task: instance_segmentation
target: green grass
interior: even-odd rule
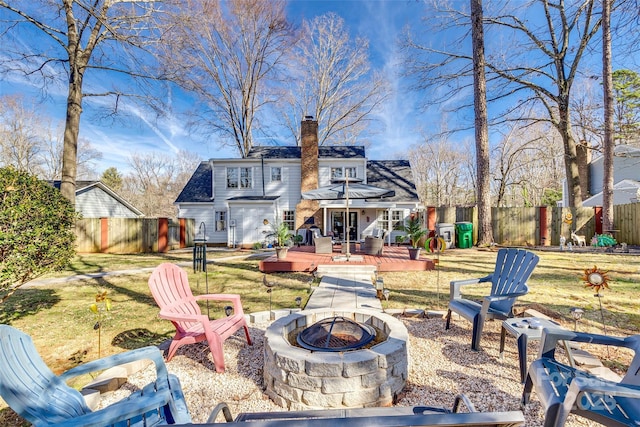
[[[140,268],[154,266],[162,262],[192,262],[192,251],[187,249],[164,254],[102,254],[96,253],[80,254],[74,258],[68,269],[48,274],[43,278],[64,277],[75,274],[84,274]],[[210,250],[206,255],[208,260],[239,255],[246,255],[248,251],[236,250],[228,250]]]
[[[584,328],[594,332],[602,332],[602,313],[609,332],[615,330],[621,334],[636,334],[640,329],[640,256],[625,254],[559,252],[537,251],[540,261],[529,282],[529,293],[518,300],[518,305],[535,308],[550,315],[564,323],[568,327],[573,327],[573,320],[570,315],[570,309],[575,306],[585,310],[584,319],[580,321]],[[396,308],[413,307],[446,310],[449,294],[449,282],[455,279],[481,277],[493,271],[496,252],[470,249],[445,251],[440,257],[438,270],[429,272],[407,272],[383,274],[385,284],[391,291],[389,302],[383,302],[383,307]],[[601,298],[594,297],[592,289],[585,287],[582,278],[585,269],[595,267],[609,271],[610,289],[600,290]],[[466,287],[468,297],[479,299],[488,292],[489,285]],[[604,308],[601,314],[600,300]]]
[[[98,334],[93,328],[96,319],[88,307],[94,302],[96,293],[106,290],[113,303],[102,329],[102,356],[164,341],[173,335],[174,329],[170,322],[158,319],[158,308],[150,295],[147,284],[149,273],[145,272],[20,289],[0,307],[0,323],[9,324],[31,335],[40,354],[54,372],[59,373],[78,364],[98,358]],[[603,332],[599,299],[593,296],[592,290],[585,288],[582,279],[584,269],[596,266],[609,271],[610,289],[601,290],[601,300],[608,334],[625,335],[638,333],[640,327],[640,256],[596,253],[557,252],[537,252],[542,258],[529,283],[530,292],[518,301],[520,306],[533,307],[558,319],[567,327],[574,328],[569,312],[572,306],[585,309],[585,315],[579,326],[580,330]],[[381,273],[386,287],[391,291],[389,301],[383,301],[383,308],[420,308],[432,310],[446,310],[450,280],[485,276],[493,270],[496,254],[492,251],[470,249],[445,251],[439,258],[438,267],[436,271]],[[208,259],[216,261],[209,265],[208,273],[193,273],[191,266],[186,267],[194,294],[213,293],[239,293],[246,313],[269,310],[269,295],[262,283],[263,274],[259,271],[257,259],[221,258],[248,252],[208,252]],[[185,251],[180,253],[144,255],[118,255],[96,254],[78,256],[68,271],[55,273],[55,277],[87,273],[156,266],[162,262],[191,262],[191,252]],[[273,309],[295,307],[295,298],[300,296],[306,304],[311,286],[311,275],[304,273],[268,274],[268,280],[277,283],[271,295]],[[212,317],[222,317],[225,304],[213,304],[209,306]],[[479,298],[488,291],[486,286],[477,288],[470,296]],[[5,411],[0,405],[0,424]]]

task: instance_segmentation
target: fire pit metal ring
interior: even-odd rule
[[[376,336],[376,332],[373,327],[364,323],[357,322],[342,316],[337,316],[324,319],[306,328],[298,334],[296,340],[299,345],[309,350],[314,351],[338,352],[358,349],[370,343]]]

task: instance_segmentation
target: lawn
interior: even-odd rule
[[[112,302],[112,308],[102,326],[101,356],[160,342],[172,337],[174,330],[170,322],[157,319],[158,309],[150,295],[147,285],[148,271],[54,284],[44,284],[19,290],[0,307],[0,323],[10,324],[31,335],[43,359],[56,373],[98,357],[98,334],[94,329],[96,318],[89,308],[98,292],[106,291]],[[536,251],[542,259],[531,277],[529,294],[519,300],[519,306],[535,308],[552,316],[569,328],[575,326],[569,312],[573,306],[586,311],[577,328],[584,331],[603,332],[603,315],[606,332],[612,335],[630,335],[640,331],[640,256],[622,254]],[[295,298],[300,295],[305,303],[313,284],[310,275],[303,273],[270,274],[268,280],[277,284],[270,296],[262,283],[263,275],[258,269],[258,258],[242,258],[237,256],[255,254],[250,251],[219,252],[207,253],[210,264],[207,273],[194,273],[190,265],[191,252],[181,252],[164,255],[115,255],[95,254],[78,256],[69,270],[49,276],[55,277],[156,266],[162,262],[184,263],[194,293],[239,293],[246,313],[268,310],[271,298],[272,309],[295,307]],[[440,255],[437,271],[383,273],[384,284],[391,291],[389,301],[383,301],[383,308],[417,308],[431,310],[445,310],[449,292],[449,282],[453,279],[480,277],[494,270],[495,252],[485,250],[448,250]],[[594,297],[592,289],[585,288],[582,278],[585,269],[595,266],[609,271],[610,288],[601,291],[601,298]],[[212,317],[222,316],[224,306],[212,303],[208,308]],[[0,425],[3,421],[7,409],[0,409]],[[487,290],[481,289],[474,294],[480,298]]]

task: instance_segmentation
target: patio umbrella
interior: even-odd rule
[[[345,200],[346,208],[345,234],[346,236],[346,256],[348,261],[350,256],[349,209],[349,199],[371,199],[389,197],[395,196],[395,192],[384,188],[363,184],[361,179],[348,177],[333,179],[331,185],[301,193],[303,199],[312,200]]]

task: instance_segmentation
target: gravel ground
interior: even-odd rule
[[[410,335],[409,352],[410,367],[407,385],[397,401],[397,406],[414,406],[419,405],[452,407],[455,395],[462,393],[467,395],[478,411],[511,411],[520,409],[520,399],[523,387],[519,380],[518,359],[515,339],[508,336],[503,360],[499,356],[500,322],[489,322],[486,326],[482,341],[483,351],[475,352],[470,350],[471,324],[463,320],[453,321],[451,330],[445,331],[443,319],[403,318]],[[224,345],[226,372],[221,374],[215,372],[207,345],[198,344],[182,347],[168,365],[168,369],[180,379],[194,423],[202,423],[206,421],[211,410],[220,402],[227,402],[234,417],[241,412],[268,411],[283,411],[263,393],[262,378],[264,331],[268,324],[251,324],[250,328],[254,346],[247,346],[242,333],[227,340]],[[131,387],[135,388],[147,383],[155,374],[151,368],[133,375],[122,389],[104,398],[103,403],[122,398]],[[526,426],[543,426],[542,411],[534,392],[531,402],[525,410]],[[599,424],[571,415],[565,426],[594,426]],[[531,342],[529,350],[529,362],[536,355],[538,342]],[[222,421],[221,415],[216,421]]]

